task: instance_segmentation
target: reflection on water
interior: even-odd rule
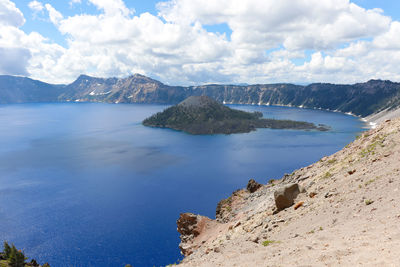
[[[234,106],[241,109],[262,111],[265,116],[281,119],[293,119],[328,124],[334,129],[329,132],[278,130],[261,129],[248,134],[204,136],[195,136],[171,130],[142,127],[140,122],[152,114],[162,110],[165,106],[153,105],[61,104],[0,105],[0,240],[7,240],[24,249],[26,254],[52,266],[123,266],[128,263],[134,266],[158,266],[173,263],[180,257],[178,246],[179,240],[175,224],[180,212],[190,211],[214,217],[217,202],[238,188],[244,187],[250,177],[265,183],[271,178],[277,178],[298,168],[309,164],[328,154],[335,152],[351,141],[364,125],[353,117],[337,113],[280,107]]]
[[[94,138],[88,138],[66,139],[58,138],[39,139],[35,139],[31,141],[29,146],[23,149],[0,154],[0,168],[10,171],[19,169],[23,163],[24,168],[40,169],[48,167],[55,168],[67,168],[71,170],[95,169],[100,167],[116,165],[123,166],[129,165],[135,171],[139,173],[147,173],[161,168],[166,165],[170,165],[175,163],[179,160],[178,156],[169,154],[163,151],[162,148],[149,146],[145,147],[136,147],[126,142]]]

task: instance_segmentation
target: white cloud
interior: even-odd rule
[[[387,28],[390,23],[390,19],[382,15],[380,10],[366,10],[346,0],[284,0],[274,1],[250,0],[246,1],[238,0],[224,0],[220,1],[206,0],[174,0],[169,2],[159,4],[160,14],[168,22],[189,24],[197,21],[204,24],[227,23],[232,30],[232,40],[234,44],[245,46],[257,43],[263,49],[276,47],[282,44],[288,49],[292,50],[305,49],[324,49],[334,47],[338,44],[360,38],[374,36]]]
[[[63,19],[63,15],[59,12],[53,7],[49,4],[45,4],[45,7],[49,14],[49,16],[50,20],[53,24],[58,25],[60,21],[61,20]]]
[[[0,0],[0,25],[8,25],[16,27],[22,26],[25,22],[25,19],[21,11],[17,8],[16,7],[14,3],[8,0]]]
[[[35,0],[30,2],[29,1],[28,7],[35,12],[41,12],[44,8],[43,4],[42,3]]]
[[[82,73],[103,77],[116,76],[126,76],[137,72],[154,77],[171,84],[194,84],[215,82],[240,83],[299,82],[303,83],[316,81],[345,83],[363,81],[372,78],[382,78],[400,81],[400,22],[391,20],[378,9],[367,10],[346,0],[246,0],[176,0],[158,3],[159,12],[157,16],[148,13],[136,14],[121,0],[87,0],[99,10],[97,15],[79,14],[66,17],[49,4],[45,5],[50,20],[65,37],[68,44],[65,49],[35,32],[26,35],[20,28],[25,21],[21,12],[9,0],[0,0],[0,13],[0,47],[15,48],[19,51],[29,51],[31,57],[27,57],[25,70],[33,77],[51,82],[70,82]],[[206,31],[205,25],[226,24],[232,32],[231,36]],[[75,4],[81,1],[71,0]],[[20,67],[19,73],[25,69]]]
[[[27,34],[19,28],[24,24],[25,20],[21,12],[15,6],[11,1],[0,0],[0,58],[2,59],[0,63],[0,74],[27,75],[37,74],[36,78],[42,78],[53,81],[59,79],[60,72],[56,73],[51,70],[52,66],[49,62],[57,63],[59,57],[65,53],[64,48],[56,44],[52,44],[44,37],[36,32],[32,32]]]
[[[104,10],[104,13],[109,16],[118,15],[122,14],[123,15],[129,15],[132,11],[127,8],[122,0],[87,0],[90,2],[98,8]]]
[[[20,48],[12,48],[0,47],[0,59],[1,57],[0,66],[0,73],[4,74],[19,75],[29,75],[27,68],[28,62],[31,57],[30,51],[28,49]],[[18,57],[18,61],[14,60]]]
[[[28,75],[27,69],[29,65],[28,61],[31,57],[30,50],[23,47],[19,43],[22,32],[18,31],[17,28],[23,25],[25,21],[23,14],[16,8],[15,4],[7,0],[0,0],[0,71],[1,74]]]
[[[400,23],[399,21],[395,21],[391,23],[390,30],[381,35],[376,38],[373,42],[373,43],[377,48],[393,50],[399,50],[400,48]]]
[[[77,4],[81,4],[81,0],[70,0],[69,4],[72,6],[72,5]]]

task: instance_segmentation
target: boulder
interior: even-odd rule
[[[302,201],[298,202],[294,207],[294,210],[296,210],[300,207],[303,206],[304,202]]]
[[[247,185],[247,189],[250,193],[254,193],[256,191],[261,187],[262,187],[262,184],[257,183],[254,179],[250,179]]]
[[[289,184],[277,189],[274,193],[275,203],[278,211],[289,207],[293,205],[294,204],[294,200],[300,192],[299,185],[297,184]]]
[[[356,169],[352,170],[349,170],[348,173],[350,175],[354,174],[356,171]]]

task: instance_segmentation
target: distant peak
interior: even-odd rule
[[[135,73],[135,74],[129,76],[128,78],[139,79],[146,79],[151,80],[153,79],[149,77],[139,73]]]
[[[146,76],[138,73],[136,73],[132,75],[132,77],[139,78],[150,78]]]
[[[128,77],[129,80],[132,80],[136,82],[143,83],[149,83],[149,82],[161,84],[162,83],[158,81],[144,75],[137,73],[134,74]]]
[[[389,80],[374,79],[372,79],[367,82],[367,83],[371,84],[372,83],[393,83]]]
[[[93,78],[85,74],[81,74],[80,76],[79,74],[79,78],[78,76],[77,80],[82,79]]]
[[[84,81],[89,80],[94,79],[94,78],[85,74],[81,74],[74,82],[75,83],[79,82],[77,83],[86,82]]]

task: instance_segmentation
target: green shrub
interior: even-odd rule
[[[15,245],[13,243],[11,247],[5,240],[4,244],[3,257],[9,262],[9,266],[14,267],[24,267],[25,265],[25,260],[27,259],[22,251],[16,249]]]
[[[365,181],[365,186],[367,186],[372,183],[375,182],[375,179],[372,179],[368,180],[366,183]]]
[[[336,162],[337,161],[334,157],[333,159],[329,160],[328,161],[329,164],[332,164]]]
[[[322,178],[325,179],[327,179],[333,176],[329,171],[327,172],[326,172]]]
[[[269,246],[271,244],[275,243],[279,243],[279,241],[270,240],[267,240],[263,241],[262,245],[265,246]]]
[[[365,200],[365,204],[368,205],[372,204],[373,202],[374,204],[374,201],[369,199],[367,200]]]

